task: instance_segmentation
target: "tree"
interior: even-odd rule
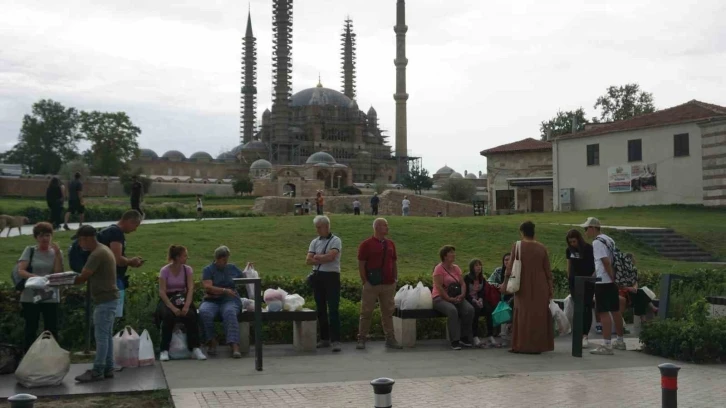
[[[470,180],[462,179],[448,179],[443,183],[441,195],[443,199],[456,202],[469,203],[474,199],[476,192],[476,186]]]
[[[89,175],[90,171],[85,161],[79,158],[68,162],[64,163],[59,170],[57,174],[64,179],[68,180],[72,180],[77,172],[81,174],[84,179]]]
[[[32,114],[24,116],[18,142],[12,149],[0,155],[0,159],[8,163],[20,164],[31,174],[57,174],[63,162],[69,161],[77,157],[77,143],[81,138],[77,130],[78,119],[79,115],[75,108],[66,108],[59,102],[43,99],[32,105]]]
[[[648,113],[655,112],[655,107],[653,103],[653,94],[640,90],[639,84],[631,83],[620,87],[610,86],[604,95],[599,97],[594,106],[595,109],[601,109],[600,120],[605,122],[622,120]]]
[[[429,176],[428,171],[420,166],[417,162],[413,162],[410,167],[408,174],[403,178],[402,183],[405,188],[412,190],[417,194],[421,195],[423,189],[429,190],[433,185],[433,180]]]
[[[253,182],[247,177],[243,177],[235,180],[232,186],[234,191],[239,194],[252,193],[254,186]]]
[[[565,134],[572,133],[573,123],[573,118],[576,118],[576,131],[581,131],[585,129],[585,125],[589,123],[585,116],[585,111],[581,107],[574,111],[569,111],[563,112],[558,110],[556,116],[548,121],[543,121],[540,126],[541,140],[547,140],[547,131],[551,132],[550,136],[553,138]]]
[[[82,112],[80,118],[80,129],[85,138],[91,142],[91,149],[85,153],[88,160],[91,171],[94,175],[113,176],[118,176],[128,170],[127,163],[137,156],[139,148],[137,141],[141,129],[135,126],[125,112]]]

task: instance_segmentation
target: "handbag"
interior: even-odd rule
[[[27,279],[21,278],[19,274],[19,262],[17,262],[11,274],[12,280],[15,285],[15,291],[22,292],[25,288],[25,286]],[[32,273],[32,263],[34,255],[35,250],[35,246],[30,246],[30,251],[28,263],[26,270],[28,273]]]
[[[488,283],[488,282],[484,281],[485,288],[484,295],[485,301],[492,307],[496,307],[501,299],[501,295],[499,290],[495,286]]]
[[[447,294],[450,298],[454,298],[460,296],[462,292],[462,290],[461,285],[457,282],[459,281],[442,265],[442,266],[449,276],[451,276],[456,282],[447,286],[446,289]]]
[[[317,279],[318,275],[319,269],[321,265],[317,265],[317,267],[310,272],[306,278],[306,282],[307,282],[309,286],[314,287],[316,279]],[[330,234],[328,241],[325,245],[323,249],[322,254],[325,254],[327,250],[329,244],[335,236],[332,234]]]
[[[387,249],[387,242],[385,239],[383,242],[383,254],[380,268],[372,268],[370,269],[366,268],[366,276],[368,283],[374,286],[381,284],[383,281],[383,268],[385,264],[385,260]]]
[[[511,294],[515,293],[519,290],[520,286],[521,270],[521,241],[517,241],[515,249],[515,258],[512,267],[512,271],[507,284],[506,292]]]

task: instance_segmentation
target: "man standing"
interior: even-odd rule
[[[377,193],[374,193],[374,194],[370,201],[372,211],[372,215],[378,215],[378,208],[380,200]]]
[[[317,215],[313,221],[318,235],[310,244],[305,263],[313,266],[311,281],[313,288],[321,339],[316,347],[321,348],[330,347],[332,341],[332,352],[341,352],[340,333],[340,317],[339,313],[340,293],[340,261],[342,246],[341,239],[330,232],[330,221],[328,217],[323,215]]]
[[[84,251],[90,251],[89,257],[80,275],[76,277],[75,284],[81,284],[90,280],[90,295],[94,305],[93,317],[96,352],[93,368],[74,378],[79,382],[92,382],[114,377],[113,370],[114,365],[113,346],[113,325],[118,303],[119,293],[116,284],[116,264],[113,253],[108,247],[98,242],[96,238],[96,229],[89,224],[78,229],[78,244]]]
[[[117,286],[119,291],[118,309],[116,311],[115,315],[119,318],[123,317],[123,312],[125,300],[125,290],[129,284],[128,276],[126,274],[129,267],[137,268],[143,265],[144,261],[141,257],[127,258],[125,252],[126,246],[125,235],[134,232],[140,225],[142,218],[141,214],[134,210],[129,210],[124,213],[120,221],[107,227],[100,232],[98,238],[100,243],[110,248],[115,258]]]
[[[140,207],[141,198],[143,193],[143,186],[136,175],[132,176],[131,193],[130,199],[131,203],[131,209],[137,211],[143,218],[144,214]]]
[[[404,216],[408,216],[409,214],[410,206],[410,202],[407,196],[404,196],[404,198],[402,201],[402,215]]]
[[[83,226],[84,218],[84,212],[85,210],[83,196],[83,185],[81,181],[81,173],[76,172],[73,180],[69,183],[68,194],[68,210],[65,215],[64,224],[64,229],[69,230],[68,222],[71,214],[75,215],[78,214],[79,218],[79,228]]]
[[[615,243],[611,238],[601,232],[601,224],[597,218],[589,217],[582,226],[585,230],[586,236],[593,239],[593,249],[595,264],[596,277],[601,279],[595,285],[595,293],[596,311],[599,316],[603,326],[603,333],[604,345],[598,347],[589,353],[598,355],[613,355],[613,349],[626,350],[626,346],[623,339],[624,328],[619,305],[619,295],[618,288],[615,283],[615,272],[613,267]],[[611,326],[614,322],[618,339],[611,345]]]
[[[365,345],[370,328],[372,315],[377,299],[381,309],[381,321],[386,339],[386,347],[396,349],[402,348],[395,338],[392,318],[395,307],[394,298],[396,290],[397,272],[397,254],[395,244],[390,240],[386,238],[389,230],[387,220],[383,218],[377,218],[373,224],[373,236],[360,243],[358,250],[358,265],[359,273],[363,287],[362,291],[358,341],[356,348],[360,350],[365,349]]]
[[[352,205],[353,205],[354,215],[360,215],[360,210],[361,204],[358,198],[356,197],[353,202]]]

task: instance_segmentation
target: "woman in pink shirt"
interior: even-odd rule
[[[450,342],[453,350],[461,350],[461,346],[472,347],[472,325],[475,312],[473,307],[465,299],[466,287],[461,270],[458,265],[454,264],[455,258],[455,247],[447,245],[440,249],[439,253],[441,261],[434,269],[433,276],[433,288],[432,292],[433,302],[433,308],[446,316]]]
[[[169,264],[161,268],[159,278],[159,290],[160,300],[164,305],[160,305],[161,329],[162,336],[160,348],[160,361],[169,361],[169,348],[174,327],[177,322],[183,323],[186,329],[188,347],[195,359],[204,361],[206,357],[200,349],[199,331],[197,311],[193,304],[194,282],[192,268],[186,264],[188,256],[187,250],[184,246],[176,245],[170,245],[168,253]]]

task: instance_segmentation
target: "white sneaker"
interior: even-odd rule
[[[161,351],[160,356],[160,361],[169,361],[169,355],[168,351]]]
[[[623,351],[627,350],[626,344],[625,344],[624,340],[620,339],[621,340],[615,340],[612,344],[612,348],[617,350],[621,350]]]
[[[582,342],[582,348],[584,349],[589,348],[589,342],[587,337],[583,337]]]
[[[206,360],[207,358],[203,353],[200,348],[194,348],[192,352],[192,356],[197,360]]]
[[[480,347],[482,343],[480,339],[478,337],[474,337],[473,339],[473,343],[474,347]]]

